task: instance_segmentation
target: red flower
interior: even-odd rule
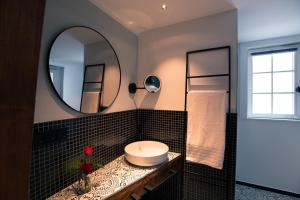
[[[82,163],[80,167],[84,172],[85,174],[89,174],[93,172],[94,170],[93,164],[91,163]]]
[[[90,146],[85,146],[84,149],[84,154],[88,156],[92,155],[93,151],[93,148]]]

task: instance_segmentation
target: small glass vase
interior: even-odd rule
[[[79,181],[74,184],[73,187],[75,194],[79,196],[80,195],[82,195],[89,192],[90,190],[91,192],[91,183],[90,179],[86,174],[82,173],[80,176]]]

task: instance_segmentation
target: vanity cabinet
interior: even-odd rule
[[[156,170],[142,179],[125,188],[107,199],[111,200],[118,200],[122,199],[131,200],[178,200],[182,199],[183,167],[183,161],[182,156],[178,156],[178,157],[166,163]]]

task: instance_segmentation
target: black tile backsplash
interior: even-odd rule
[[[35,134],[34,140],[33,143],[35,146],[36,147],[41,146],[41,147],[43,146],[60,143],[66,140],[68,136],[68,128],[64,126],[63,127],[56,128],[50,127],[48,128],[50,129],[39,131],[39,133],[42,132],[42,134]]]
[[[181,153],[185,158],[185,146],[186,130],[187,112],[183,111],[178,111],[156,110],[137,110],[138,120],[139,140],[151,140],[163,142],[169,146],[170,151]],[[174,186],[171,188],[162,188],[162,190],[166,189],[168,194],[172,194],[177,197],[183,197],[183,173],[180,173],[180,177],[176,184],[179,184],[179,188]],[[172,199],[172,195],[165,199]],[[158,198],[152,198],[155,199],[160,199]],[[175,196],[173,199],[175,200]]]
[[[70,161],[78,156],[82,155],[83,147],[91,144],[94,148],[94,162],[105,164],[111,161],[117,157],[123,154],[123,150],[126,145],[137,140],[137,121],[136,110],[122,112],[100,115],[96,115],[73,119],[62,120],[42,123],[34,124],[34,139],[32,157],[30,184],[30,199],[45,199],[60,190],[77,180],[77,175],[72,171],[68,171],[66,164]],[[65,137],[60,138],[55,135],[63,129]]]
[[[186,112],[182,111],[153,110],[143,110],[141,109],[137,111],[138,113],[138,127],[140,140],[154,140],[162,142],[168,145],[171,151],[180,153],[184,156],[185,149],[185,145],[186,121]]]
[[[83,147],[91,144],[94,148],[94,161],[100,163],[105,164],[123,154],[124,148],[127,144],[139,140],[154,140],[164,142],[170,147],[170,151],[182,153],[185,157],[185,148],[187,113],[183,111],[149,110],[139,109],[114,113],[95,115],[79,118],[47,122],[34,124],[34,138],[32,160],[30,184],[30,199],[36,200],[44,199],[59,191],[77,180],[75,172],[68,171],[66,165],[71,160],[82,154]],[[186,200],[200,199],[211,200],[225,199],[232,200],[234,195],[235,167],[236,127],[236,114],[232,114],[226,137],[226,148],[224,170],[217,170],[207,166],[185,162],[184,185],[184,195]],[[63,136],[57,134],[63,132]]]
[[[184,177],[184,199],[187,200],[226,200],[227,191],[226,186],[227,188],[227,185],[225,181],[221,181],[214,179],[204,178],[194,174],[185,172]]]

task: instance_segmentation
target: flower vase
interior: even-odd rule
[[[90,190],[91,192],[91,182],[89,177],[84,173],[82,173],[80,177],[78,182],[73,185],[74,192],[78,195],[82,195],[89,192]]]

